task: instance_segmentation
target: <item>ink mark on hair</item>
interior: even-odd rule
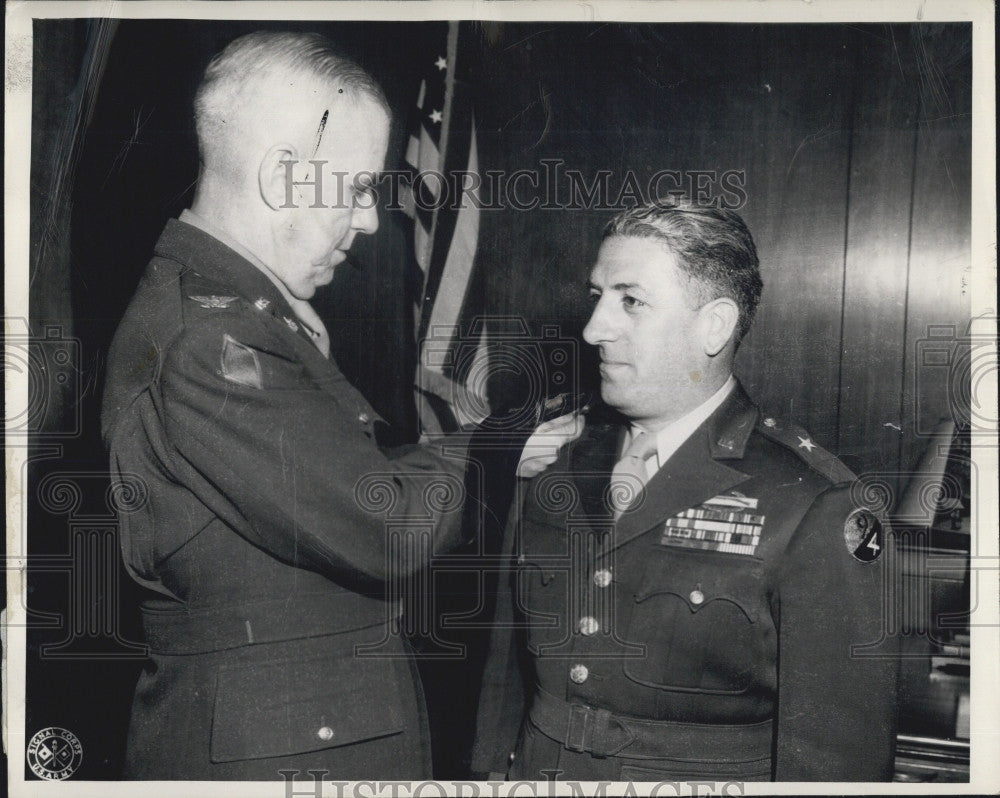
[[[315,145],[313,155],[314,157],[318,151],[318,150],[329,115],[329,109],[325,110],[318,127]]]

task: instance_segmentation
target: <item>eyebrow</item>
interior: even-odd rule
[[[622,292],[637,290],[644,292],[647,290],[640,284],[636,283],[617,283],[611,286],[611,289]],[[588,280],[587,285],[589,289],[601,291],[604,290],[592,282]]]

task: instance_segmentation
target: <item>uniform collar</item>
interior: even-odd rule
[[[190,209],[185,209],[181,214],[178,221],[196,228],[220,242],[254,266],[268,279],[281,295],[298,320],[305,328],[310,339],[325,355],[329,356],[329,337],[324,324],[310,304],[293,296],[273,271],[252,252],[223,230]]]
[[[709,451],[714,459],[743,459],[748,439],[755,428],[759,414],[759,410],[746,393],[739,381],[734,379],[733,389],[708,419],[705,425],[708,436]]]
[[[737,386],[737,382],[734,376],[730,375],[723,385],[708,399],[680,418],[674,421],[656,433],[657,446],[656,457],[650,465],[654,471],[662,467],[677,450],[723,403]],[[630,439],[634,439],[643,430],[634,424],[631,430]]]
[[[169,219],[154,249],[155,255],[178,262],[183,266],[238,293],[241,297],[251,303],[264,300],[268,309],[278,315],[293,315],[293,311],[282,294],[270,279],[242,255],[219,239],[197,227],[176,219]]]

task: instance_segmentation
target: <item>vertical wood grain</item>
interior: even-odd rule
[[[862,471],[895,472],[901,423],[898,399],[903,369],[907,271],[910,242],[910,219],[914,169],[915,121],[918,105],[917,83],[907,30],[884,26],[858,38],[859,51],[855,77],[858,88],[854,115],[845,264],[841,376],[840,385],[838,453]]]
[[[965,24],[965,35],[956,35],[955,26],[924,26],[913,44],[921,102],[917,131],[916,174],[913,198],[912,242],[907,291],[905,370],[901,383],[903,435],[900,440],[899,462],[903,470],[912,468],[929,442],[928,434],[940,420],[956,416],[951,401],[968,392],[968,385],[956,385],[954,379],[965,380],[969,372],[947,366],[927,351],[948,353],[953,364],[962,353],[955,342],[948,340],[950,328],[959,339],[967,333],[971,304],[968,281],[970,262],[971,166],[971,32]]]
[[[760,82],[769,88],[747,117],[747,136],[755,143],[748,169],[749,201],[743,214],[757,242],[765,287],[762,302],[750,334],[740,351],[736,370],[764,410],[804,426],[821,446],[836,450],[837,404],[848,164],[850,155],[850,105],[852,101],[853,33],[836,25],[815,29],[766,28],[760,37]]]

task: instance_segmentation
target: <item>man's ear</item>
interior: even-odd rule
[[[300,168],[297,151],[294,145],[284,143],[274,145],[267,150],[260,163],[258,177],[261,196],[265,203],[274,210],[296,207],[302,200],[300,195],[295,189],[293,181],[296,174],[296,167]]]
[[[704,304],[699,311],[699,325],[701,329],[704,353],[711,358],[717,356],[733,338],[739,319],[739,309],[737,303],[729,297],[721,297]]]

